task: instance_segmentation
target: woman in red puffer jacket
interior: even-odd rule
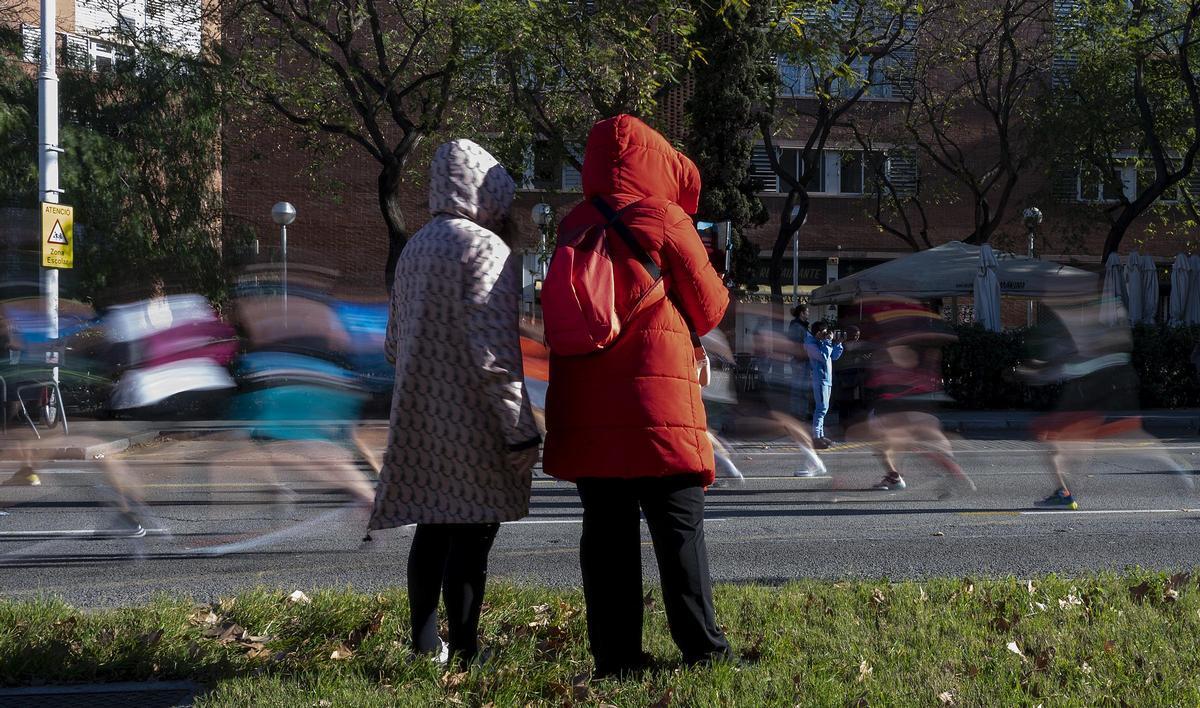
[[[559,234],[579,233],[584,226],[609,222],[591,200],[598,196],[613,209],[661,271],[668,295],[626,317],[655,282],[611,226],[607,244],[614,258],[616,306],[624,331],[609,348],[586,356],[557,356],[551,351],[546,411],[545,472],[577,484],[584,511],[581,563],[588,614],[589,638],[598,676],[629,673],[646,666],[641,649],[642,612],[640,542],[640,516],[644,514],[653,537],[672,635],[689,664],[728,657],[731,650],[715,621],[703,528],[703,489],[713,481],[714,462],[698,380],[692,332],[702,336],[718,324],[728,305],[728,295],[691,221],[699,203],[700,179],[695,165],[646,124],[632,116],[622,115],[596,123],[591,130],[583,160],[584,201],[561,222]]]

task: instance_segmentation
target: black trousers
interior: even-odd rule
[[[417,524],[408,560],[408,586],[414,650],[419,653],[434,653],[440,648],[440,640],[437,633],[437,606],[440,593],[444,600],[449,628],[449,647],[451,655],[468,662],[478,653],[478,626],[486,581],[488,556],[500,524]]]
[[[584,512],[580,554],[590,644],[598,675],[635,669],[642,660],[643,599],[642,595],[640,509],[648,524],[658,562],[667,617],[672,636],[688,664],[730,656],[729,644],[716,624],[703,525],[704,492],[696,477],[625,479],[580,479],[577,485]]]

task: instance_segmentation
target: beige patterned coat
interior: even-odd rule
[[[516,188],[511,178],[490,154],[471,141],[459,140],[440,146],[431,165],[430,206],[433,219],[409,241],[397,263],[385,351],[396,367],[388,446],[369,527],[376,530],[414,523],[488,523],[515,520],[527,515],[532,476],[529,469],[513,470],[507,461],[509,447],[535,439],[538,434],[524,387],[518,327],[521,280],[518,259],[496,234],[507,216]]]

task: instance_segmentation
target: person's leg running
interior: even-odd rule
[[[640,517],[636,493],[628,480],[584,479],[576,482],[583,509],[583,525],[580,546],[580,560],[586,607],[589,642],[598,675],[609,675],[637,668],[642,659],[641,648],[643,617],[640,541]]]
[[[450,532],[445,525],[427,524],[417,524],[408,558],[407,577],[414,651],[418,653],[436,653],[442,645],[437,633],[437,606],[450,548]]]
[[[703,526],[704,490],[696,481],[684,478],[639,480],[641,487],[640,501],[651,533],[658,562],[667,617],[672,636],[688,664],[731,656],[728,642],[716,623],[712,597],[711,578]]]
[[[471,661],[478,653],[478,626],[486,583],[488,556],[499,528],[499,524],[455,524],[450,531],[450,547],[443,585],[443,593],[449,630],[449,646],[451,657],[458,657],[465,664]]]

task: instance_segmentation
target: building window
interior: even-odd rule
[[[1108,179],[1102,179],[1098,169],[1083,167],[1076,171],[1076,200],[1085,203],[1114,203],[1124,199],[1131,202],[1137,199],[1139,192],[1139,184],[1150,184],[1155,178],[1153,166],[1147,164],[1140,167],[1133,158],[1128,158],[1123,162],[1118,162]],[[1181,200],[1178,190],[1168,192],[1158,199],[1159,203],[1176,204]]]
[[[873,192],[875,181],[874,176],[882,161],[887,174],[891,175],[891,160],[882,153],[857,150],[826,149],[822,152],[815,165],[816,172],[810,178],[807,184],[809,195],[843,195],[858,196]],[[763,146],[757,146],[752,155],[751,176],[757,192],[778,192],[786,191],[786,182],[782,183],[770,166],[770,162]],[[780,167],[789,176],[798,179],[804,175],[803,150],[799,148],[779,147]]]
[[[832,96],[851,97],[865,85],[862,99],[892,99],[895,93],[889,73],[900,67],[892,57],[878,59],[872,67],[870,57],[860,56],[848,63],[851,78],[834,78],[829,89]],[[780,95],[789,98],[816,98],[823,68],[807,63],[794,63],[782,58],[777,61],[780,80]]]
[[[539,141],[525,150],[523,164],[517,181],[519,190],[527,191],[573,192],[582,191],[582,175],[562,155],[557,153],[547,141]],[[580,151],[572,150],[578,160],[583,158]]]

